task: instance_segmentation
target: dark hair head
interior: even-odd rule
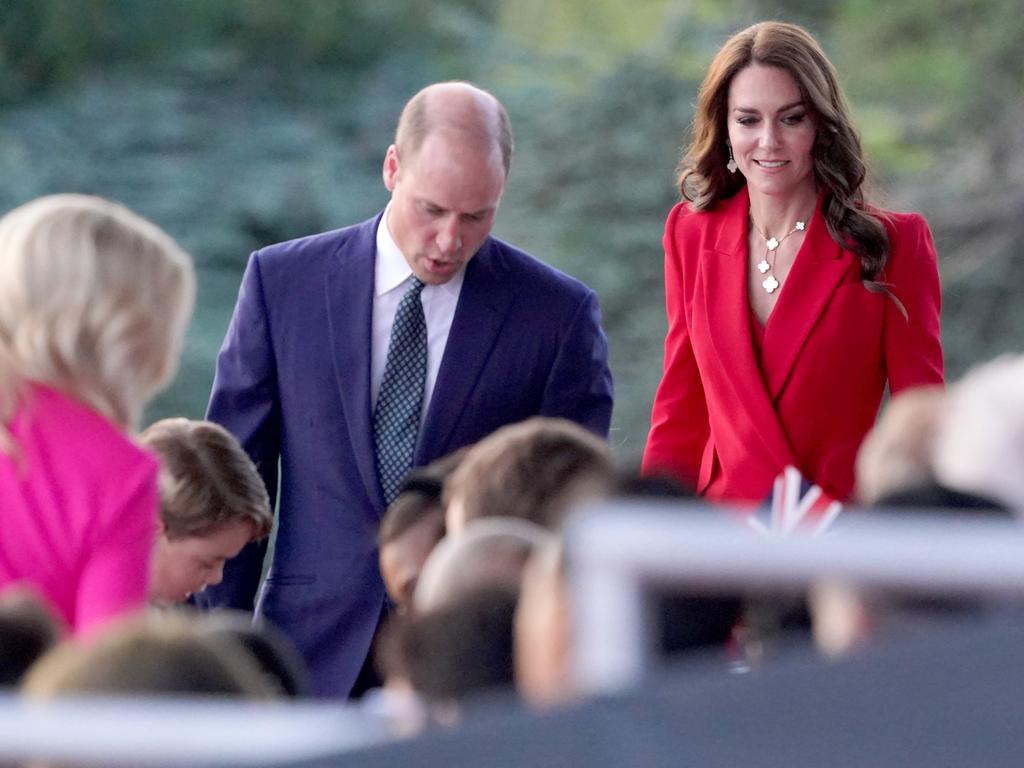
[[[513,590],[492,587],[477,590],[431,611],[400,618],[393,641],[390,672],[405,677],[416,691],[430,703],[462,702],[473,696],[512,689],[514,681],[512,640],[513,620],[518,594]]]
[[[981,495],[949,488],[935,482],[929,482],[924,484],[892,492],[877,499],[873,506],[886,509],[897,509],[904,514],[922,513],[930,516],[936,513],[947,512],[951,514],[980,515],[985,517],[1010,519],[1014,516],[1006,506],[994,500]]]
[[[22,686],[25,693],[31,697],[44,698],[81,694],[129,694],[230,696],[253,699],[270,697],[276,693],[259,670],[255,662],[235,644],[205,636],[195,622],[187,614],[144,614],[110,624],[85,644],[64,643],[42,658],[27,675]]]
[[[468,449],[463,448],[434,461],[427,465],[411,470],[400,484],[397,497],[389,506],[382,517],[378,533],[378,547],[393,541],[419,522],[437,514],[439,518],[439,539],[445,534],[442,496],[445,482],[462,461]]]
[[[286,636],[265,621],[255,625],[249,613],[223,611],[211,614],[202,625],[204,633],[215,640],[242,647],[257,664],[270,685],[288,698],[297,698],[307,695],[309,691],[309,674],[303,660]]]
[[[690,144],[680,161],[678,182],[681,194],[697,210],[709,210],[721,200],[732,196],[746,183],[741,173],[728,173],[728,94],[735,74],[752,65],[778,67],[791,75],[817,124],[817,137],[812,149],[815,184],[824,194],[823,211],[831,237],[842,247],[852,250],[860,258],[862,278],[871,289],[885,292],[876,282],[888,256],[888,238],[883,222],[866,211],[863,189],[867,173],[860,140],[835,70],[819,44],[805,29],[793,24],[769,21],[755,24],[730,37],[712,61],[698,94]]]
[[[34,662],[58,642],[60,631],[58,621],[50,611],[31,594],[17,589],[4,593],[0,600],[0,687],[15,686]]]

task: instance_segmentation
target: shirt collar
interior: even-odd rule
[[[406,281],[412,273],[410,266],[389,231],[388,222],[390,207],[389,203],[382,217],[376,234],[375,295],[379,297],[392,290]]]

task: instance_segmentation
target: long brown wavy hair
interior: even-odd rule
[[[868,289],[889,293],[877,280],[888,258],[888,236],[882,221],[866,207],[863,189],[867,171],[859,138],[835,70],[816,40],[803,27],[781,22],[760,22],[732,36],[716,55],[699,90],[692,130],[692,141],[680,160],[678,182],[681,194],[697,210],[708,210],[721,200],[733,195],[746,183],[742,174],[728,172],[727,100],[732,79],[739,71],[753,64],[782,68],[792,76],[819,128],[811,152],[817,189],[824,189],[823,212],[832,239],[860,258],[862,279]]]

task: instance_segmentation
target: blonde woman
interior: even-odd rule
[[[119,205],[95,197],[65,194],[41,198],[15,209],[0,220],[0,586],[26,582],[45,598],[74,633],[145,604],[150,554],[157,524],[157,460],[131,439],[147,400],[169,380],[175,370],[196,290],[190,258],[162,230]]]

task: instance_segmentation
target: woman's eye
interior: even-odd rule
[[[753,117],[741,117],[737,118],[737,122],[741,125],[746,126],[754,125],[757,121],[757,119]]]
[[[789,125],[795,125],[801,123],[805,118],[805,113],[799,113],[797,114],[789,115],[783,118],[783,122]]]

